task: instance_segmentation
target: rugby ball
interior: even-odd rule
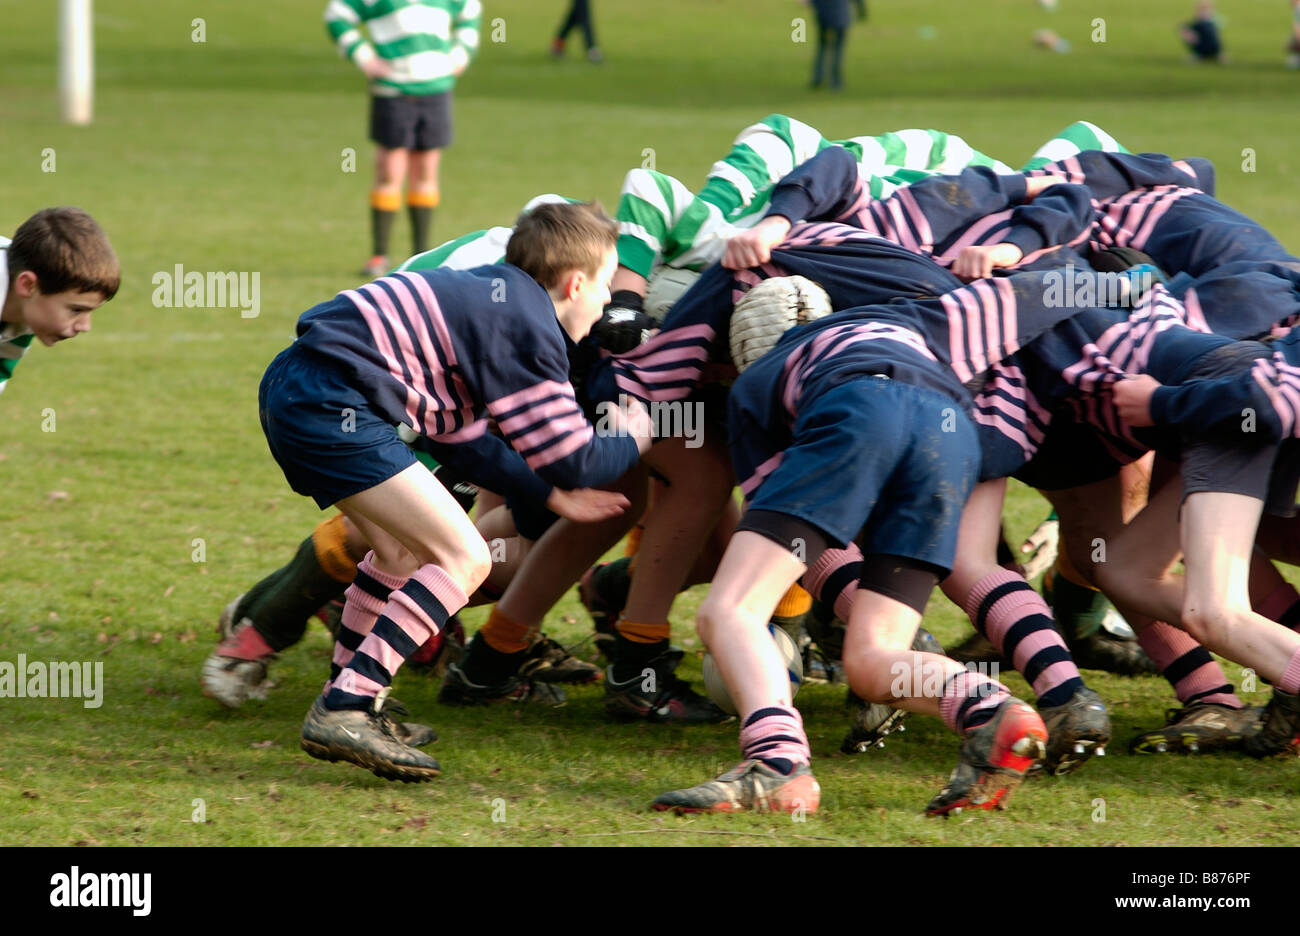
[[[785,630],[769,622],[768,630],[784,658],[791,687],[791,700],[796,696],[802,683],[803,673],[802,658],[794,642]],[[733,715],[737,714],[735,703],[711,654],[706,654],[702,662],[703,681],[708,697],[724,711]]]

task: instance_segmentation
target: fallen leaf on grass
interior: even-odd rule
[[[424,817],[412,817],[405,822],[402,827],[412,829],[423,829],[427,824],[427,819]]]
[[[46,496],[46,502],[50,503],[67,500],[71,497],[66,491],[56,491],[58,490],[49,492]]]
[[[262,741],[251,743],[251,747],[261,749],[267,749],[275,746],[275,742],[269,739]]]

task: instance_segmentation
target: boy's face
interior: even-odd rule
[[[611,301],[610,284],[617,266],[617,254],[615,248],[610,248],[594,276],[582,274],[569,274],[580,280],[569,287],[566,296],[568,308],[567,313],[561,316],[563,326],[575,342],[581,340],[601,318],[604,308]]]
[[[18,275],[14,287],[20,298],[20,319],[44,345],[49,346],[91,330],[90,314],[104,302],[103,295],[97,292],[80,292],[72,290],[47,295],[40,292],[35,275],[26,270]]]

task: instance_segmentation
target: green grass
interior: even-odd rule
[[[296,748],[299,721],[328,661],[328,641],[318,629],[281,659],[271,699],[231,714],[199,696],[196,679],[219,608],[286,557],[319,517],[312,505],[288,491],[256,425],[255,385],[304,309],[349,285],[367,252],[365,197],[370,169],[361,80],[332,53],[320,22],[321,0],[229,0],[208,10],[206,44],[190,42],[192,12],[143,0],[97,3],[97,111],[90,128],[57,123],[54,4],[19,4],[6,15],[6,54],[0,58],[0,231],[48,204],[80,204],[101,220],[123,259],[124,288],[80,341],[30,353],[0,403],[0,570],[0,659],[102,660],[107,684],[103,707],[88,711],[76,700],[0,700],[0,843],[464,843],[1217,844],[1282,843],[1298,824],[1295,765],[1219,757],[1127,758],[1122,742],[1173,703],[1162,680],[1094,679],[1112,708],[1117,740],[1111,755],[1072,778],[1027,783],[1007,813],[928,822],[918,813],[952,768],[956,742],[935,722],[915,717],[902,739],[859,759],[836,753],[846,722],[839,688],[809,687],[800,695],[824,792],[822,813],[805,823],[760,816],[677,819],[645,810],[655,793],[702,780],[735,758],[735,727],[610,726],[602,716],[599,689],[576,689],[563,711],[452,711],[435,707],[436,684],[403,674],[396,692],[439,730],[443,779],[417,787],[386,783],[354,768],[311,761]],[[1300,246],[1292,181],[1300,160],[1292,111],[1300,75],[1281,70],[1286,11],[1274,2],[1234,5],[1227,28],[1230,68],[1189,68],[1172,29],[1191,8],[1184,0],[1066,2],[1053,16],[1029,0],[879,2],[848,42],[848,90],[834,97],[804,91],[811,46],[790,42],[791,20],[807,10],[784,0],[675,0],[597,5],[605,67],[545,58],[557,4],[489,2],[483,51],[457,92],[457,143],[445,157],[438,239],[509,220],[527,199],[546,190],[616,202],[621,176],[653,150],[657,167],[696,187],[739,129],[772,111],[794,114],[834,137],[926,125],[961,134],[975,147],[1014,164],[1070,120],[1093,119],[1133,149],[1204,155],[1217,161],[1221,197]],[[154,309],[151,275],[180,263],[188,269],[261,272],[261,316],[245,320],[233,309]],[[572,596],[554,611],[547,628],[568,641],[583,637],[587,623]],[[1035,494],[1018,490],[1010,514],[1013,534],[1024,534],[1046,510]],[[955,609],[936,597],[927,623],[945,640],[968,631]],[[1068,57],[1031,48],[1032,30],[1051,25],[1075,44]],[[690,624],[699,589],[674,610],[677,639],[699,655]],[[1095,17],[1106,19],[1107,43],[1089,42]],[[491,43],[492,17],[504,18],[507,42]],[[340,171],[346,147],[357,151],[358,172]],[[192,823],[193,799],[205,800],[206,823]],[[57,172],[41,172],[44,149],[54,149]],[[1257,172],[1242,172],[1244,149],[1253,149]],[[44,410],[54,410],[57,431],[42,432]],[[202,538],[207,561],[193,562],[194,540]]]

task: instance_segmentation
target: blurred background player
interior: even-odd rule
[[[1300,0],[1292,0],[1293,19],[1291,36],[1287,48],[1288,52],[1287,67],[1294,69],[1300,68]]]
[[[1217,22],[1212,2],[1203,0],[1197,3],[1195,19],[1181,27],[1181,35],[1190,52],[1194,62],[1206,62],[1223,63],[1224,55]]]
[[[400,204],[403,184],[408,178],[407,201],[412,227],[412,255],[427,250],[433,211],[439,203],[438,171],[441,150],[452,142],[452,89],[479,47],[480,0],[331,0],[325,12],[325,23],[341,54],[355,63],[371,82],[370,139],[376,144],[375,181],[370,194],[372,229],[372,256],[361,273],[370,278],[381,276],[388,270],[388,239]],[[370,39],[361,32],[364,23]]]
[[[596,42],[589,0],[572,0],[567,16],[552,41],[551,54],[553,58],[560,59],[564,57],[567,36],[575,28],[581,28],[586,46],[588,60],[595,65],[603,62],[603,56]]]
[[[99,225],[85,211],[70,207],[42,209],[19,226],[12,240],[0,237],[0,393],[34,337],[47,347],[90,330],[91,312],[116,294],[120,281],[120,268],[116,255]]]
[[[850,0],[804,0],[813,7],[817,22],[817,39],[811,88],[815,90],[822,87],[824,79],[829,71],[829,88],[834,91],[842,90],[842,55],[845,42],[851,23]],[[865,0],[852,0],[860,20],[865,20],[867,15]]]

